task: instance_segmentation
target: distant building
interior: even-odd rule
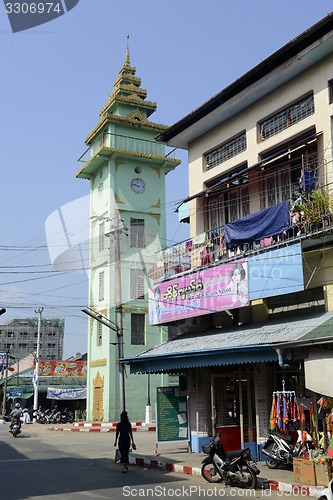
[[[34,318],[28,318],[24,319],[14,319],[0,325],[0,351],[4,352],[9,351],[11,356],[16,356],[21,358],[37,350],[38,320]],[[41,323],[41,328],[40,359],[54,359],[59,360],[63,358],[64,326],[65,322],[63,318],[58,318],[48,319],[44,318]]]

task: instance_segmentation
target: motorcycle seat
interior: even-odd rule
[[[293,438],[291,436],[281,433],[280,433],[276,431],[271,431],[270,434],[280,437],[282,439],[283,439],[287,442],[292,442]]]
[[[229,460],[231,460],[240,456],[241,456],[244,451],[244,449],[238,449],[240,450],[236,450],[228,451],[227,450],[226,455]]]

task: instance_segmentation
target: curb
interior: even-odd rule
[[[189,475],[201,476],[201,468],[184,465],[175,464],[170,462],[163,462],[153,459],[146,458],[145,456],[130,455],[130,464],[156,469],[165,470],[171,472],[181,473]],[[318,498],[320,494],[325,488],[324,486],[311,486],[296,484],[290,484],[279,481],[267,479],[269,485],[269,489],[289,494],[298,495],[302,497],[306,496]]]
[[[190,466],[171,463],[148,458],[144,456],[130,455],[130,463],[133,465],[144,466],[155,469],[166,470],[170,472],[174,472],[181,473],[189,475],[201,476],[201,468],[194,467]]]
[[[95,432],[109,433],[116,432],[116,423],[106,424],[108,423],[93,423],[89,424],[85,423],[74,423],[73,427],[69,428],[57,427],[53,427],[52,430],[59,431],[84,432],[92,432],[97,433]],[[156,425],[148,425],[140,423],[140,425],[136,426],[137,423],[132,423],[132,432],[156,432]]]
[[[273,480],[269,480],[270,485],[270,489],[279,491],[290,494],[298,495],[303,497],[306,496],[314,497],[318,498],[320,494],[325,488],[324,486],[311,486],[296,484],[291,484]]]

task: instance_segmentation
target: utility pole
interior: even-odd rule
[[[109,237],[114,236],[115,248],[114,247],[115,264],[115,277],[114,281],[115,287],[115,304],[116,320],[115,324],[111,321],[101,315],[85,310],[82,311],[108,327],[116,331],[117,336],[118,356],[119,384],[119,398],[120,410],[121,412],[125,411],[125,388],[124,365],[119,362],[124,356],[123,322],[122,288],[121,268],[120,236],[124,231],[125,235],[129,228],[123,226],[123,221],[117,214],[113,219],[109,217],[104,217],[94,216],[90,218],[101,221],[102,220],[112,223],[109,231],[104,236]],[[111,290],[111,260],[110,262],[110,292]]]
[[[8,349],[6,352],[6,360],[5,375],[5,379],[3,397],[3,408],[2,415],[3,417],[6,413],[6,408],[7,390],[8,372],[9,353]]]
[[[2,416],[4,416],[6,411],[6,398],[7,394],[6,393],[7,389],[8,369],[8,365],[9,353],[8,348],[6,352],[5,369],[5,379],[3,396],[2,407]],[[0,308],[0,315],[6,313],[6,309],[4,308]],[[2,369],[3,371],[3,367],[2,365]]]
[[[121,281],[121,263],[120,240],[121,233],[128,230],[122,225],[122,221],[118,215],[114,218],[114,222],[113,226],[106,236],[114,236],[115,248],[115,294],[116,316],[116,324],[118,351],[119,382],[119,388],[120,408],[121,412],[125,410],[125,389],[124,366],[120,361],[124,356],[123,324],[122,288]]]
[[[39,375],[39,365],[40,349],[41,327],[42,314],[43,308],[40,308],[35,311],[38,316],[38,324],[37,343],[36,358],[34,374],[34,392],[33,415],[33,421],[35,424],[37,419],[38,401],[38,397]]]

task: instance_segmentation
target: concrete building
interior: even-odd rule
[[[9,320],[0,326],[0,352],[8,352],[12,356],[22,358],[37,350],[38,322],[37,318],[27,318],[23,319],[17,319]],[[43,359],[49,359],[60,360],[63,356],[64,330],[65,322],[63,318],[53,318],[49,319],[43,318],[41,324],[41,330],[40,357]]]
[[[159,253],[152,295],[159,289],[160,324],[173,326],[176,339],[133,357],[125,357],[132,373],[179,373],[181,391],[189,396],[191,442],[193,450],[198,451],[208,435],[222,427],[227,449],[249,445],[256,456],[267,435],[273,393],[289,394],[308,406],[315,401],[323,386],[312,384],[310,372],[306,380],[304,368],[312,357],[321,358],[322,378],[332,379],[330,357],[333,339],[333,249],[332,144],[333,126],[333,14],[330,14],[162,133],[156,138],[170,146],[189,150],[189,196],[179,208],[180,219],[190,223],[191,239]]]
[[[93,319],[89,320],[88,337],[87,420],[110,421],[118,419],[125,398],[127,410],[132,420],[145,420],[147,406],[154,408],[156,387],[168,384],[168,375],[138,377],[125,373],[123,385],[119,358],[123,347],[127,355],[134,355],[167,339],[167,328],[149,325],[147,297],[150,272],[155,260],[155,252],[165,246],[166,236],[165,203],[165,175],[180,163],[171,151],[166,151],[163,143],[154,141],[156,134],[163,132],[168,127],[152,122],[149,118],[156,108],[156,103],[146,100],[147,91],[141,88],[141,80],[135,75],[136,69],[130,65],[130,57],[128,49],[125,62],[119,73],[107,102],[101,111],[99,122],[86,139],[88,149],[80,159],[80,168],[76,177],[90,181],[91,218],[90,241],[89,311],[99,315],[103,322]]]

